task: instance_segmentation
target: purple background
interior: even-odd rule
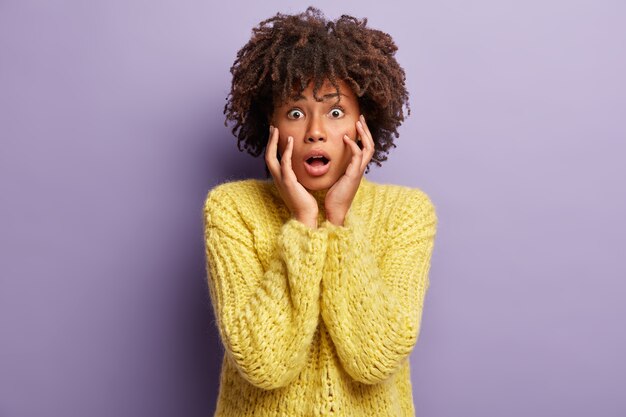
[[[3,1],[0,11],[0,417],[211,416],[215,405],[221,352],[206,286],[200,209],[207,191],[219,182],[237,178],[264,177],[263,162],[237,150],[236,141],[224,126],[222,111],[229,85],[229,67],[255,24],[277,12],[302,12],[309,2],[107,1]],[[316,2],[331,19],[345,13],[368,18],[371,26],[391,33],[400,48],[397,57],[406,70],[413,109],[387,162],[367,175],[370,180],[420,187],[434,199],[440,220],[420,338],[411,356],[416,415],[429,417],[626,416],[625,251],[626,53],[624,48],[626,8],[624,1],[467,1],[406,2]]]

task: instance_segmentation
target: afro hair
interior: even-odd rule
[[[319,9],[309,7],[305,12],[293,15],[278,14],[259,23],[252,31],[252,37],[239,51],[230,71],[232,75],[232,84],[224,110],[226,126],[231,121],[233,135],[238,138],[238,149],[257,157],[263,153],[269,138],[269,122],[275,105],[300,94],[312,81],[314,98],[321,100],[316,94],[327,79],[339,91],[339,81],[345,81],[354,91],[375,143],[375,150],[371,161],[380,167],[391,147],[396,147],[393,139],[399,137],[397,129],[404,120],[404,107],[410,113],[404,71],[394,57],[397,47],[389,34],[367,27],[367,20],[344,15],[334,21],[327,20]],[[265,174],[269,177],[267,166]]]

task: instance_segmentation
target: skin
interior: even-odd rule
[[[335,88],[327,80],[318,93],[318,97],[325,97],[322,102],[316,101],[313,95],[313,84],[309,84],[300,97],[276,105],[271,116],[270,136],[265,153],[265,161],[282,198],[294,217],[311,228],[317,228],[317,218],[319,211],[317,202],[309,190],[327,190],[324,204],[327,219],[333,224],[341,226],[355,196],[366,168],[374,153],[374,143],[370,132],[360,111],[357,97],[348,85],[342,80],[339,84],[340,95],[338,103]],[[313,148],[323,148],[330,156],[330,168],[327,173],[319,177],[310,176],[305,169],[304,155]],[[357,143],[357,135],[362,144],[362,150]],[[279,162],[277,155],[277,151],[282,155]]]

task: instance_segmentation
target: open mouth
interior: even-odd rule
[[[306,163],[312,166],[322,166],[328,164],[329,160],[323,156],[317,156],[315,157],[307,158]]]

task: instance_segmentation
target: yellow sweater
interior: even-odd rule
[[[220,336],[224,349],[217,406],[214,417],[318,416],[353,417],[369,416],[384,417],[414,416],[409,356],[418,338],[437,223],[434,204],[422,190],[405,186],[375,183],[363,178],[342,227],[326,221],[323,202],[326,191],[313,191],[320,209],[317,229],[312,229],[291,216],[272,180],[248,179],[221,183],[208,192],[203,211],[208,286]]]

